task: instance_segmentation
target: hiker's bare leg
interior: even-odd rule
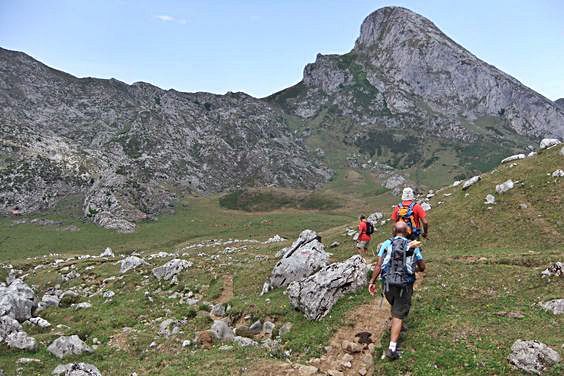
[[[399,339],[402,326],[402,320],[401,320],[397,318],[392,318],[391,329],[391,339],[390,337],[391,342],[393,342],[397,343]]]

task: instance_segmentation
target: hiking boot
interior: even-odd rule
[[[400,357],[400,355],[398,351],[392,351],[391,349],[387,349],[385,353],[385,355],[388,359],[393,360],[399,359]]]

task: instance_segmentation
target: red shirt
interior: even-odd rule
[[[360,221],[358,226],[359,234],[358,241],[369,241],[371,240],[371,236],[367,234],[366,235],[367,225],[365,221]]]
[[[413,208],[413,211],[414,221],[417,228],[420,228],[420,218],[426,218],[426,212],[421,206],[419,203],[416,203]],[[399,209],[397,205],[393,208],[393,212],[391,216],[391,219],[396,223],[399,219],[399,214],[398,216]],[[408,206],[413,202],[410,200],[406,201],[402,201],[402,205],[404,206]]]

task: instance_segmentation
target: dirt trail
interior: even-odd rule
[[[358,343],[360,339],[357,334],[364,332],[370,333],[371,343],[378,344],[385,331],[389,329],[390,315],[390,308],[385,298],[381,304],[380,294],[377,297],[369,303],[355,307],[347,313],[342,325],[333,336],[326,348],[326,353],[319,358],[312,359],[306,364],[293,363],[277,361],[265,361],[251,367],[244,375],[260,376],[321,375],[341,376],[356,375],[374,375],[374,357],[382,354],[375,354],[373,345]],[[419,287],[424,277],[423,273],[419,273],[415,288]]]
[[[222,292],[217,301],[220,304],[226,303],[232,299],[234,294],[233,276],[230,274],[224,276],[223,281],[223,285]]]

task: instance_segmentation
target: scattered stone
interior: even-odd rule
[[[144,260],[136,256],[129,256],[120,261],[120,273],[125,273],[142,265],[147,264]]]
[[[496,192],[500,194],[508,191],[514,188],[514,182],[510,179],[499,185],[496,185]]]
[[[258,342],[257,342],[252,339],[246,337],[240,336],[235,336],[234,338],[233,336],[233,341],[242,347],[257,346],[259,345]]]
[[[46,320],[40,317],[33,317],[28,320],[30,323],[41,328],[47,328],[51,326],[51,324]]]
[[[181,322],[171,319],[164,319],[159,326],[159,335],[166,337],[170,337],[179,333],[180,332],[180,328]]]
[[[282,257],[279,262],[275,265],[269,278],[263,285],[262,294],[267,292],[274,288],[283,287],[288,286],[291,282],[300,280],[311,275],[327,265],[330,256],[325,252],[323,244],[319,240],[317,233],[311,230],[304,230],[296,241],[289,247],[282,249],[278,254]]]
[[[316,366],[298,364],[297,366],[296,364],[296,369],[298,373],[299,376],[311,376],[316,375],[319,369]]]
[[[4,340],[8,346],[8,347],[13,348],[30,351],[35,351],[37,348],[37,343],[35,339],[27,334],[27,333],[23,331],[13,332],[7,336]]]
[[[356,334],[355,335],[356,339],[357,338],[359,339],[357,340],[359,344],[369,344],[373,343],[372,338],[371,339],[372,334],[371,332],[363,331]]]
[[[555,263],[551,265],[541,273],[541,274],[543,278],[550,277],[560,277],[564,275],[564,264],[561,262],[555,262]]]
[[[552,313],[555,315],[559,315],[564,313],[564,299],[555,299],[545,302],[541,303],[540,306],[547,311]]]
[[[432,209],[431,205],[427,202],[423,202],[422,204],[421,202],[421,206],[426,212],[431,210]]]
[[[529,206],[525,203],[520,203],[519,205],[520,209],[527,209],[528,207]]]
[[[25,365],[34,363],[35,364],[40,364],[42,363],[40,359],[33,358],[29,358],[23,357],[25,358],[19,358],[16,362],[16,364],[21,365]]]
[[[327,371],[327,374],[330,376],[344,376],[344,373],[335,369],[331,369]]]
[[[192,262],[184,260],[178,259],[173,259],[168,262],[162,266],[154,268],[152,271],[153,275],[159,280],[163,279],[168,281],[184,270],[192,266]]]
[[[71,307],[72,308],[76,310],[83,309],[88,309],[92,307],[92,304],[88,302],[83,302],[76,304],[72,304]]]
[[[286,239],[277,234],[275,235],[264,242],[266,244],[281,242],[285,241]]]
[[[469,179],[464,182],[462,188],[463,190],[467,190],[467,189],[481,180],[481,177],[478,175]]]
[[[115,256],[111,248],[109,247],[107,247],[100,255],[99,257],[105,258],[108,257],[115,257]]]
[[[91,353],[94,351],[76,335],[70,336],[62,336],[53,341],[47,348],[48,351],[55,356],[60,359],[70,355],[79,355],[83,353]]]
[[[372,223],[376,223],[384,218],[384,217],[383,213],[379,212],[374,212],[368,216],[367,221],[371,222]]]
[[[229,342],[233,340],[234,336],[234,335],[233,331],[225,321],[221,320],[214,320],[214,322],[211,328],[211,331],[216,339],[217,339],[224,342]]]
[[[155,348],[159,345],[154,341],[149,344],[149,348],[153,349],[154,348]]]
[[[564,145],[560,150],[559,154],[561,155],[559,156],[564,156]]]
[[[494,195],[488,194],[485,198],[485,204],[490,205],[491,205],[495,204],[496,200]]]
[[[335,248],[339,246],[340,244],[340,242],[336,241],[335,241],[331,243],[329,247],[330,248]]]
[[[344,351],[350,354],[357,353],[361,352],[363,350],[363,346],[361,344],[346,340],[342,342],[341,347]]]
[[[560,140],[553,138],[544,138],[540,143],[540,148],[541,150],[546,149],[559,144],[561,143]]]
[[[114,297],[115,296],[115,292],[110,290],[106,291],[102,294],[102,296],[105,300],[106,299],[110,299]]]
[[[261,332],[263,328],[263,326],[260,320],[256,320],[249,328],[249,330],[255,335]]]
[[[502,164],[510,162],[517,160],[525,159],[526,158],[525,154],[515,154],[517,155],[513,155],[502,160],[501,163]]]
[[[263,330],[266,335],[271,336],[274,330],[275,326],[275,324],[269,321],[265,321],[263,325]]]
[[[509,362],[517,368],[526,372],[539,375],[546,369],[556,364],[560,361],[560,355],[555,351],[543,343],[536,341],[531,341],[517,340],[511,347],[512,352],[508,358]]]
[[[458,180],[456,181],[454,181],[452,185],[452,187],[456,187],[462,183],[462,181]]]
[[[32,289],[20,279],[15,278],[11,280],[7,287],[3,286],[0,286],[0,316],[7,315],[21,322],[25,321],[32,317],[32,312],[37,306],[36,298]]]
[[[219,317],[224,317],[226,313],[225,305],[221,304],[216,304],[212,306],[210,313],[212,316]]]
[[[555,170],[552,174],[552,177],[564,177],[564,170],[560,169]]]
[[[360,367],[358,371],[359,375],[363,376],[367,375],[368,372],[366,368],[364,367]]]
[[[283,337],[290,332],[293,326],[294,325],[290,322],[286,322],[280,327],[279,331],[279,335],[282,337]]]
[[[184,348],[188,347],[193,343],[189,340],[184,340],[182,343],[182,347]]]
[[[510,311],[508,312],[504,311],[503,311],[496,312],[496,315],[502,317],[512,318],[517,319],[521,319],[525,317],[525,316],[522,312],[518,311]]]
[[[52,375],[65,376],[102,376],[99,370],[93,365],[85,363],[70,363],[63,365],[58,365],[52,373]]]
[[[367,284],[367,277],[368,265],[360,255],[356,255],[343,262],[339,263],[334,263],[325,267],[318,272],[300,281],[294,281],[288,286],[287,291],[291,305],[304,313],[305,317],[311,320],[318,320],[325,316],[331,309],[338,299],[348,293],[353,292]]]

